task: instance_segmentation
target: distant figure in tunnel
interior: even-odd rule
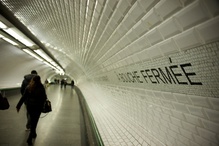
[[[64,80],[64,88],[66,88],[67,82],[68,81]]]
[[[27,143],[30,145],[32,145],[32,139],[37,137],[36,130],[37,124],[42,110],[44,103],[47,98],[47,97],[44,86],[41,82],[40,76],[37,75],[32,78],[30,83],[26,88],[23,95],[16,106],[17,112],[19,112],[22,105],[26,100],[26,102],[27,110],[30,116],[31,120],[31,127],[28,139],[27,138]]]
[[[47,88],[49,85],[49,83],[47,79],[46,79],[44,83],[45,88]]]
[[[61,81],[61,89],[64,85],[65,81],[63,78]]]
[[[23,95],[26,88],[30,82],[33,77],[37,75],[37,71],[36,70],[32,70],[31,73],[32,74],[28,74],[24,76],[24,79],[21,86],[20,91],[22,95]],[[31,126],[30,121],[31,121],[28,111],[26,111],[27,121],[26,126],[27,130],[30,130]],[[25,104],[26,107],[26,101],[24,102]]]
[[[71,86],[73,89],[74,85],[74,80],[72,80],[71,82]]]

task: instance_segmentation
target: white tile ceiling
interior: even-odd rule
[[[14,14],[42,43],[46,45],[49,52],[56,58],[69,74],[76,74],[80,76],[82,71],[88,74],[93,74],[105,70],[119,67],[133,62],[161,56],[172,52],[176,52],[203,42],[201,42],[194,37],[195,43],[187,44],[184,42],[187,36],[193,37],[197,32],[194,30],[186,31],[200,25],[200,29],[203,27],[205,22],[209,21],[218,15],[219,11],[217,8],[218,4],[216,0],[207,1],[197,0],[0,0],[4,5],[10,9]],[[178,42],[178,48],[170,47],[165,47],[162,51],[162,44],[167,44],[173,41],[168,40],[175,37],[177,36],[175,41]],[[212,39],[219,38],[216,34]],[[203,29],[199,32],[204,33]],[[131,61],[130,57],[135,58]],[[211,38],[211,35],[205,38]],[[80,68],[81,72],[77,72]]]

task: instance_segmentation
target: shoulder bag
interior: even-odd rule
[[[42,111],[42,113],[48,113],[52,111],[52,109],[51,102],[47,99],[44,104]]]
[[[0,94],[1,94],[0,97],[0,110],[4,110],[9,109],[10,106],[8,101],[6,97],[3,97],[1,93]]]

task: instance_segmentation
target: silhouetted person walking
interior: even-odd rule
[[[20,108],[25,101],[26,101],[27,109],[31,119],[31,127],[28,139],[27,138],[27,143],[30,145],[32,145],[32,138],[36,138],[37,134],[36,133],[36,129],[39,118],[45,101],[47,99],[47,95],[46,94],[45,89],[42,83],[41,84],[40,76],[37,75],[33,77],[30,83],[25,90],[23,95],[19,101],[16,107],[17,108],[17,112],[19,112]]]
[[[74,85],[74,80],[72,80],[71,82],[71,86],[73,89]]]
[[[30,82],[32,78],[36,75],[37,75],[37,71],[36,70],[32,70],[31,73],[32,74],[28,74],[24,76],[24,79],[22,83],[20,91],[22,95],[23,95],[26,88]],[[31,126],[30,121],[31,121],[28,111],[26,111],[27,121],[26,126],[27,130],[30,130]],[[25,104],[26,107],[26,101],[24,102]]]

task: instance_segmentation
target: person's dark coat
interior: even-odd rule
[[[23,95],[19,101],[17,105],[17,108],[21,109],[20,108],[25,101],[26,103],[28,112],[29,111],[33,109],[35,110],[39,110],[41,111],[43,107],[44,103],[47,98],[47,97],[44,86],[42,84],[38,86],[31,92],[29,91],[27,87],[26,90],[25,90]]]
[[[27,74],[29,75],[25,75],[24,78],[24,79],[22,83],[20,91],[22,95],[23,95],[26,88],[30,82],[31,80],[36,74]]]

